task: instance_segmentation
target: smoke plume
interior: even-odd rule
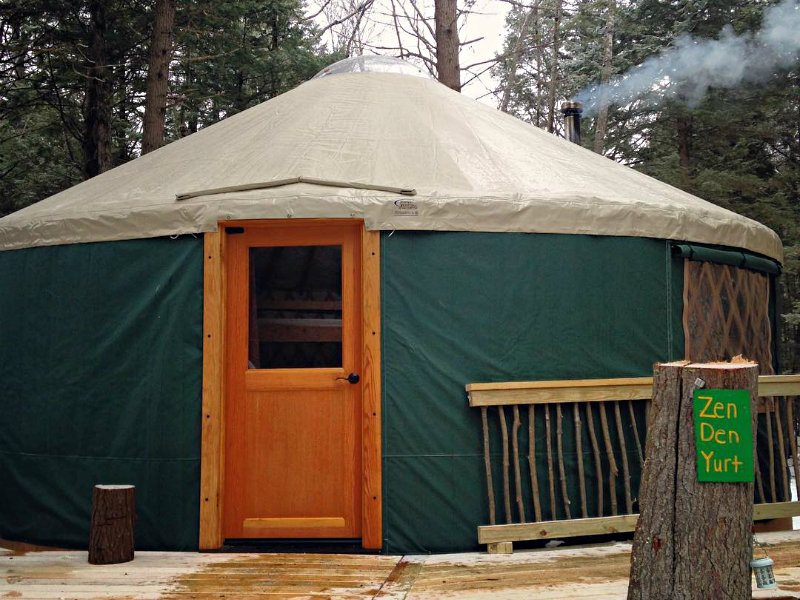
[[[737,35],[729,25],[724,28],[718,39],[695,39],[688,35],[678,38],[673,46],[605,84],[596,83],[582,90],[574,99],[583,103],[586,114],[592,114],[608,104],[624,105],[638,98],[649,94],[660,102],[667,98],[678,96],[691,106],[697,105],[711,88],[733,88],[743,84],[763,81],[778,70],[792,66],[800,53],[800,0],[785,0],[779,4],[765,8],[762,28],[759,32]]]

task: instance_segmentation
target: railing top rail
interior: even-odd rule
[[[653,382],[651,377],[633,378],[506,382],[484,383],[472,383],[465,385],[471,407],[519,404],[543,404],[565,402],[580,402],[651,399]],[[763,375],[759,377],[759,396],[800,396],[800,373],[790,375]]]

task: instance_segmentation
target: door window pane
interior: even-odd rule
[[[249,368],[305,368],[342,366],[341,246],[286,246],[250,248]]]

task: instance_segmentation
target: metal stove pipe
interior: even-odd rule
[[[565,133],[565,138],[572,142],[580,145],[581,141],[581,115],[583,111],[582,103],[574,101],[567,101],[561,104],[561,111],[564,117]]]

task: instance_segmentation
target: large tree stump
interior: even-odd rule
[[[135,487],[131,485],[96,485],[93,490],[92,507],[88,560],[90,564],[112,564],[132,561],[134,557],[134,529],[136,520],[135,509]]]
[[[756,434],[757,364],[744,361],[730,363],[692,364],[685,362],[655,365],[653,397],[645,460],[640,489],[640,513],[633,543],[628,600],[708,600],[712,599],[751,600],[751,579],[749,563],[752,557],[753,483],[698,482],[692,396],[701,379],[703,389],[742,389],[750,391],[751,421],[754,447]]]

